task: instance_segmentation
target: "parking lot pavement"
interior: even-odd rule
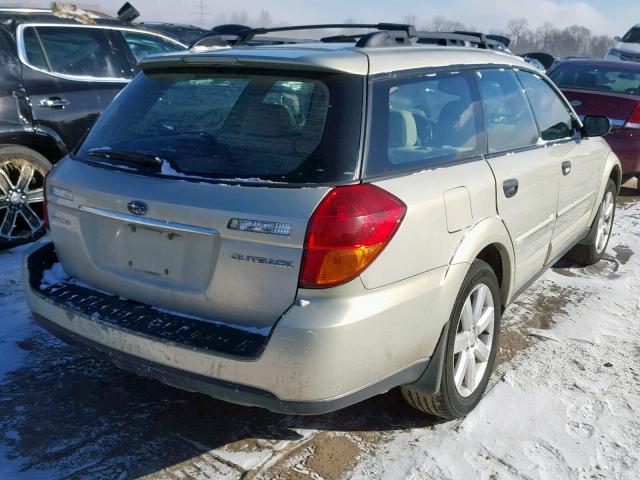
[[[440,423],[408,408],[395,390],[339,412],[317,417],[291,417],[224,403],[199,394],[185,392],[123,372],[109,364],[84,355],[33,325],[21,292],[19,269],[21,249],[0,253],[0,442],[0,478],[122,478],[325,478],[533,478],[640,478],[640,323],[640,259],[634,250],[640,245],[640,205],[627,188],[620,199],[616,226],[605,260],[584,270],[565,263],[549,271],[504,314],[499,366],[481,406],[463,421]]]

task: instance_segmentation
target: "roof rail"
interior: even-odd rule
[[[509,40],[505,37],[494,35],[486,35],[482,33],[458,31],[452,32],[425,32],[421,31],[416,33],[417,43],[428,44],[433,44],[447,46],[476,46],[482,49],[488,49],[508,51],[508,46]]]

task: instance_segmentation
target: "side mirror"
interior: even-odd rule
[[[600,116],[586,116],[582,122],[584,127],[583,131],[586,137],[599,137],[608,135],[612,129],[612,124],[610,119],[606,117]]]
[[[614,40],[617,42],[621,41],[621,37],[620,36],[616,36],[615,35]]]

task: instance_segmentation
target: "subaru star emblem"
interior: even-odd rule
[[[142,216],[146,215],[148,212],[148,206],[144,202],[136,200],[128,202],[127,207],[130,212],[135,215]]]
[[[569,103],[574,107],[580,107],[582,104],[583,103],[579,100],[574,100]]]

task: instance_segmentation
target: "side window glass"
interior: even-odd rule
[[[70,27],[55,27],[27,27],[24,32],[24,41],[28,64],[32,66],[54,73],[78,77],[88,77],[117,79],[132,78],[132,71],[124,54],[110,34],[111,30],[96,28]]]
[[[374,85],[371,142],[367,164],[367,175],[378,175],[388,172],[425,167],[445,161],[453,161],[484,153],[485,143],[480,104],[472,75],[464,73],[432,74],[417,78],[380,82]]]
[[[130,31],[121,31],[124,38],[136,59],[138,61],[145,57],[152,55],[177,51],[185,49],[178,44],[152,34],[132,32]]]
[[[513,71],[509,70],[481,70],[477,72],[478,81],[482,102],[488,138],[489,152],[493,153],[511,150],[536,144],[539,137],[538,129],[527,99]]]
[[[45,70],[50,71],[44,52],[42,45],[34,28],[26,28],[23,35],[24,47],[26,54],[28,63],[33,66]]]
[[[546,141],[557,140],[573,136],[574,131],[571,117],[566,107],[562,101],[549,85],[539,76],[528,72],[520,71],[517,74],[525,89],[526,94],[531,104],[540,129],[542,139]]]

